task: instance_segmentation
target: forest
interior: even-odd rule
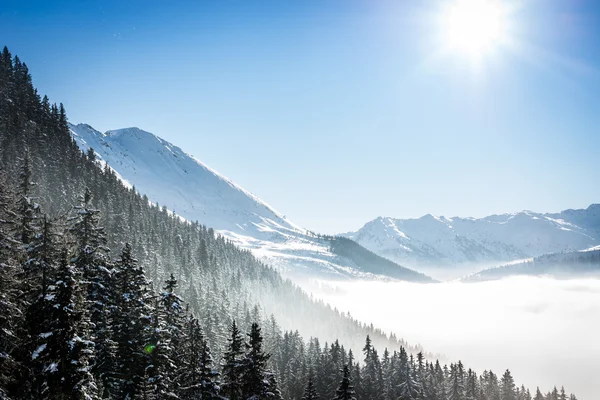
[[[476,372],[458,362],[441,362],[421,348],[339,312],[312,297],[247,251],[240,250],[202,223],[186,221],[120,182],[115,173],[96,159],[93,150],[83,154],[70,136],[65,108],[36,93],[27,65],[5,47],[0,57],[0,399],[318,399],[545,400],[577,399],[562,388],[528,389],[516,383],[509,369],[500,374],[489,371]]]

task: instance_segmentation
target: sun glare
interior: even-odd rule
[[[444,40],[452,52],[461,51],[474,58],[480,57],[497,46],[506,39],[506,9],[499,0],[456,0],[443,12]]]

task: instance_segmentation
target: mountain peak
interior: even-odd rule
[[[586,211],[588,211],[598,213],[600,212],[600,203],[594,203],[589,206]]]
[[[127,127],[129,128],[124,128],[113,130],[109,130],[105,132],[106,136],[114,137],[125,136],[130,136],[138,138],[147,137],[157,138],[155,135],[147,131],[141,129],[137,127]]]

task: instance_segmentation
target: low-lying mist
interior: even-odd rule
[[[537,385],[545,393],[554,385],[564,385],[566,390],[574,393],[581,399],[596,399],[600,394],[600,340],[600,280],[557,280],[548,278],[519,277],[490,282],[474,283],[451,282],[436,284],[417,284],[402,282],[376,282],[368,281],[324,282],[305,288],[321,299],[360,320],[395,333],[412,344],[421,343],[427,352],[444,354],[449,362],[461,359],[464,364],[480,373],[485,369],[490,369],[499,374],[509,368],[518,384],[524,384],[533,391]]]

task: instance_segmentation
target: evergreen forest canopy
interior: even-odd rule
[[[509,370],[499,375],[487,370],[479,374],[458,362],[443,365],[429,354],[371,326],[365,325],[315,300],[274,270],[198,223],[186,223],[121,183],[111,169],[97,162],[93,150],[83,155],[70,136],[65,109],[38,95],[26,65],[5,48],[0,56],[0,399],[318,399],[543,400],[576,399],[556,387],[546,393],[517,386]]]

